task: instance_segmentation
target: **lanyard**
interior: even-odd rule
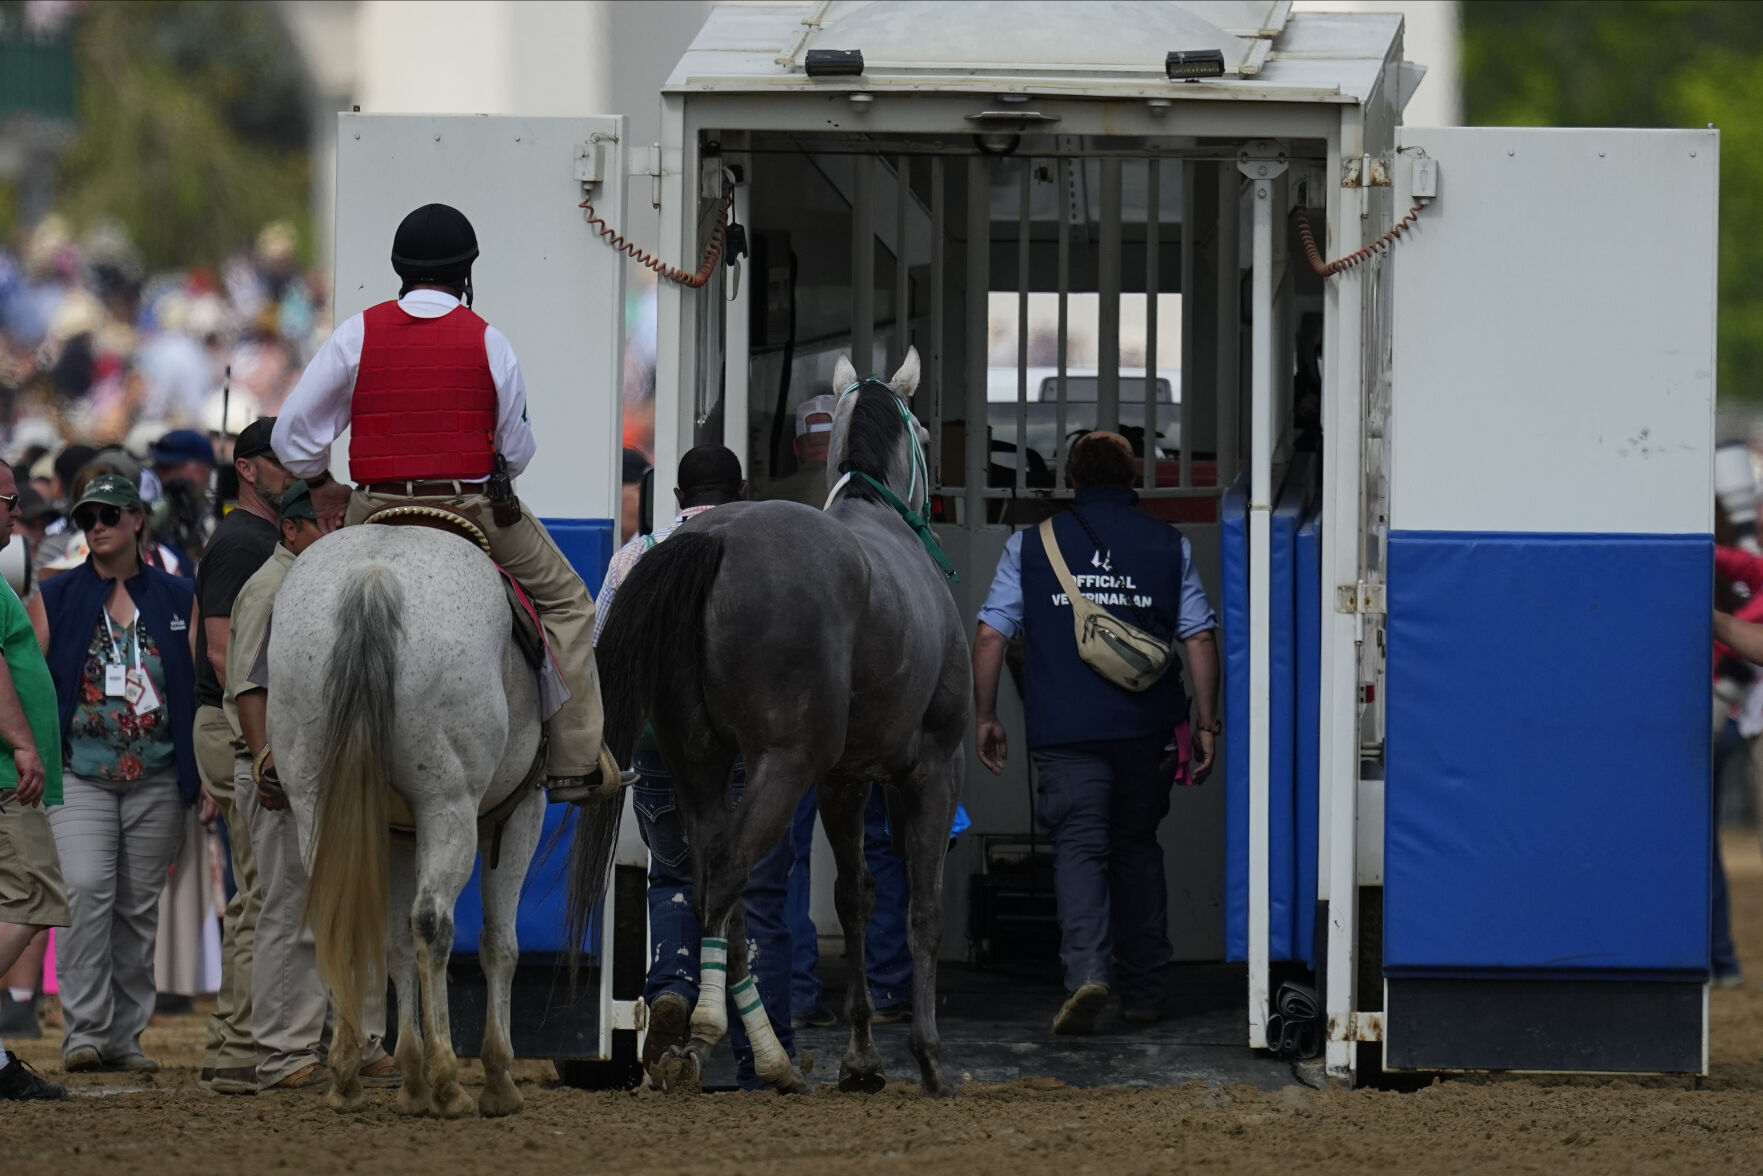
[[[112,657],[112,664],[121,665],[125,664],[111,621],[107,606],[102,613]],[[140,618],[138,610],[132,631],[133,643],[133,666],[138,672],[142,667],[140,648]]]

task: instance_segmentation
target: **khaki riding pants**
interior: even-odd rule
[[[552,778],[585,776],[597,768],[602,739],[603,712],[592,646],[594,604],[583,581],[543,527],[524,506],[519,521],[506,528],[495,525],[489,500],[481,492],[419,500],[462,513],[482,528],[490,544],[492,558],[519,582],[538,609],[548,643],[572,697],[545,723],[550,742],[545,773]],[[401,496],[370,494],[356,488],[347,510],[346,525],[358,524],[377,509],[413,500]]]
[[[225,909],[222,926],[221,979],[214,1012],[208,1020],[203,1067],[229,1070],[257,1066],[257,1047],[252,1031],[252,978],[255,935],[262,899],[248,824],[237,803],[234,787],[235,750],[231,728],[221,707],[201,706],[197,711],[194,727],[194,743],[199,772],[205,791],[219,806],[228,834],[235,890]]]

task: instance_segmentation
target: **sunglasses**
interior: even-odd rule
[[[0,504],[8,511],[15,509],[19,499],[19,495],[15,493],[10,495],[0,495]]]
[[[114,505],[107,504],[99,506],[84,506],[74,511],[72,516],[75,526],[82,531],[91,531],[100,521],[106,528],[115,528],[120,523],[123,513],[123,508]]]

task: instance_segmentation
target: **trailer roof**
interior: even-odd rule
[[[983,0],[945,4],[926,0],[768,0],[717,4],[665,87],[669,92],[838,91],[861,89],[948,91],[1040,90],[1101,97],[1157,97],[1358,102],[1369,96],[1403,24],[1395,13],[1292,13],[1289,0],[1107,0],[1026,4]],[[1167,51],[1221,50],[1227,73],[1222,79],[1173,84],[1163,73]],[[862,77],[808,78],[802,64],[810,49],[860,49],[866,63]]]

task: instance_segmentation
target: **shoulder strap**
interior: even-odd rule
[[[1038,532],[1049,563],[1057,579],[1066,593],[1074,608],[1089,603],[1082,595],[1060,550],[1054,530],[1052,518],[1046,518],[1039,524]]]

